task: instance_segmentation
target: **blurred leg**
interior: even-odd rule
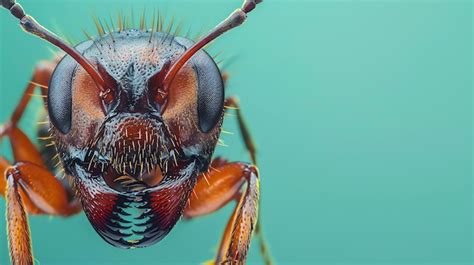
[[[258,172],[257,167],[243,163],[223,163],[219,167],[213,162],[215,168],[199,178],[184,214],[185,217],[190,218],[196,217],[208,214],[218,210],[231,201],[235,199],[237,203],[235,208],[226,226],[214,264],[242,264],[245,262],[252,235],[257,219],[259,195],[259,185]]]

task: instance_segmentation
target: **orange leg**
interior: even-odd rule
[[[58,57],[51,61],[43,61],[37,64],[32,77],[26,88],[20,101],[14,111],[9,121],[1,126],[0,127],[0,141],[3,136],[9,135],[8,134],[12,129],[12,128],[16,127],[18,122],[22,116],[34,92],[34,89],[39,86],[41,88],[41,92],[46,102],[47,87],[49,83],[49,80],[60,58]]]
[[[5,177],[7,181],[6,189],[6,201],[7,229],[9,242],[11,262],[16,265],[33,264],[29,228],[26,209],[34,208],[37,213],[41,213],[64,216],[68,216],[79,212],[82,209],[77,201],[70,202],[66,191],[57,178],[44,168],[29,162],[19,162],[5,170]]]
[[[243,140],[245,146],[249,154],[251,161],[254,165],[257,165],[256,150],[255,144],[247,125],[243,117],[238,103],[238,99],[234,97],[231,97],[225,100],[225,106],[227,110],[235,110],[238,124],[241,136]],[[259,243],[260,251],[266,265],[272,265],[273,261],[270,253],[268,245],[264,237],[261,225],[261,217],[257,223],[255,229],[255,233],[259,239]]]
[[[13,153],[14,161],[27,161],[43,167],[45,167],[40,154],[34,145],[17,125],[23,114],[33,94],[36,87],[41,87],[41,93],[46,104],[47,87],[52,74],[60,58],[56,57],[53,61],[40,61],[35,68],[32,78],[24,90],[23,95],[16,107],[9,120],[5,123],[0,125],[0,142],[3,137],[7,136],[10,138],[10,142]],[[0,172],[3,173],[10,164],[5,158],[0,157]],[[5,192],[5,178],[0,181],[0,195],[4,196]]]
[[[29,227],[24,207],[20,195],[18,184],[13,177],[8,176],[6,191],[8,191],[6,195],[7,201],[7,231],[9,242],[11,262],[13,264],[24,264],[26,265],[33,264],[33,259],[31,247]]]
[[[62,184],[45,166],[40,154],[27,136],[18,128],[17,124],[27,105],[36,86],[43,87],[42,94],[46,94],[46,87],[55,63],[41,63],[36,70],[32,80],[27,87],[23,96],[9,121],[0,128],[0,139],[5,136],[9,136],[15,164],[11,165],[6,159],[0,156],[0,170],[5,176],[0,178],[0,195],[5,196],[6,200],[7,230],[12,264],[33,264],[30,235],[27,214],[46,214],[68,216],[79,212],[81,207],[78,201],[70,195]]]
[[[243,264],[247,258],[247,253],[254,228],[257,220],[259,196],[259,181],[257,167],[243,163],[228,163],[222,160],[218,159],[213,161],[212,169],[206,174],[203,174],[199,179],[194,189],[188,205],[183,213],[186,218],[191,218],[200,216],[211,213],[221,208],[233,199],[237,199],[237,204],[226,226],[214,264]]]

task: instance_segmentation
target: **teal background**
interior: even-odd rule
[[[239,95],[243,111],[258,145],[262,186],[262,219],[264,231],[277,264],[473,264],[472,179],[472,11],[472,1],[276,1],[266,0],[249,18],[246,24],[221,38],[210,49],[211,53],[223,52],[221,58],[232,62],[227,69],[231,75],[227,95]],[[187,222],[181,221],[162,242],[146,249],[126,250],[113,248],[103,241],[90,226],[83,213],[68,219],[40,216],[30,217],[35,257],[40,264],[198,264],[212,257],[231,210],[232,205],[213,215]],[[52,46],[20,31],[15,20],[2,10],[0,16],[0,122],[5,122],[19,99],[37,61],[50,58]],[[129,11],[132,1],[98,1],[20,0],[26,10],[51,30],[81,39],[83,27],[93,32],[92,13],[105,18],[122,8]],[[156,1],[133,1],[137,13],[157,7],[181,20],[195,32],[210,29],[240,4],[240,0],[212,1]],[[238,135],[221,135],[228,147],[219,147],[217,151],[232,160],[249,161]],[[40,102],[36,98],[21,125],[32,137]],[[4,217],[0,221],[0,264],[9,264]],[[255,241],[250,250],[249,264],[262,264]],[[235,117],[229,117],[224,128],[236,133]],[[10,157],[7,140],[1,143],[1,154]],[[0,212],[4,213],[4,200],[0,200]]]

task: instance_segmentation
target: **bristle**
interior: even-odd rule
[[[104,21],[105,24],[109,35],[110,35],[113,42],[114,43],[115,43],[115,39],[112,33],[113,33],[113,28],[110,27],[107,21]],[[115,46],[114,47],[115,49]]]
[[[205,173],[202,173],[202,175],[204,179],[208,185],[209,187],[210,185],[210,184]]]
[[[102,37],[105,33],[105,31],[102,24],[100,20],[97,16],[94,15],[93,18],[94,22],[96,26],[97,31],[100,37]]]
[[[195,41],[198,41],[201,37],[201,36],[203,33],[204,31],[202,26],[201,28],[195,35],[192,39]]]
[[[195,189],[192,190],[194,197],[196,197],[197,201],[199,199],[196,193]]]
[[[145,20],[146,12],[144,7],[143,12],[140,18],[140,24],[139,28],[141,31],[145,31],[146,27],[146,18]]]
[[[29,96],[34,97],[43,98],[47,98],[47,96],[46,95],[42,95],[33,93],[34,94],[28,94]]]
[[[219,59],[218,58],[221,54],[222,56],[223,51],[222,50],[216,53],[212,56],[213,60]]]
[[[59,170],[57,175],[61,175],[60,179],[61,177],[61,179],[65,179],[66,176],[65,171],[65,170],[62,166]]]
[[[238,108],[233,106],[224,105],[224,107],[225,109],[238,110]]]
[[[127,28],[127,23],[126,16],[124,13],[122,16],[123,26],[124,30],[128,29]]]
[[[61,161],[59,160],[54,166],[55,169],[59,169],[60,165],[61,165]]]
[[[215,171],[219,173],[221,173],[221,169],[220,171],[219,169],[214,167],[210,165],[209,167],[210,169]]]
[[[188,28],[188,29],[185,35],[183,36],[188,39],[189,39],[191,30],[191,26],[189,27]]]
[[[74,43],[74,39],[69,35],[65,33],[64,32],[61,28],[56,22],[53,26],[54,30],[59,37],[67,42],[68,44],[73,45]]]
[[[69,44],[74,46],[77,42],[75,38],[70,35],[70,34],[65,33],[63,34],[64,36],[63,40],[64,38]]]
[[[160,32],[164,31],[163,30],[163,17],[159,12],[158,14],[158,27],[157,31]]]
[[[170,22],[169,22],[167,27],[165,31],[165,32],[169,34],[171,33],[171,29],[173,28],[174,24],[174,16],[172,16]]]
[[[124,20],[125,20],[125,28],[127,29],[131,29],[131,17],[128,15],[127,15]]]
[[[225,134],[234,135],[234,133],[229,131],[227,131],[223,129],[220,131]]]
[[[224,59],[221,59],[216,61],[215,59],[215,63],[218,65],[221,65],[224,61]]]
[[[151,29],[156,31],[157,29],[157,25],[159,25],[155,22],[158,20],[158,9],[154,8],[153,13],[151,25]]]
[[[92,36],[84,29],[83,28],[83,32],[87,39],[89,40],[93,40]]]
[[[181,33],[183,23],[182,19],[177,25],[174,31],[174,34],[172,35],[177,36]]]
[[[151,26],[151,31],[149,41],[149,43],[151,43],[151,39],[152,40],[155,29],[156,13],[157,12],[153,12],[153,14]]]
[[[218,139],[218,143],[217,144],[224,147],[228,147],[228,145],[226,145],[222,139]]]
[[[112,30],[115,31],[116,30],[113,20],[112,15],[110,15],[109,18]]]
[[[135,28],[135,18],[133,10],[133,8],[130,9],[131,24],[131,28]]]
[[[30,83],[36,86],[43,88],[48,89],[48,86],[43,85],[32,81],[30,81]]]
[[[52,140],[51,142],[45,145],[45,147],[48,147],[56,145],[55,144],[54,140],[53,142]]]
[[[108,45],[111,49],[114,42],[115,44],[117,35],[115,36],[111,33],[116,32],[120,33],[125,30],[136,28],[141,31],[150,32],[149,42],[150,44],[158,32],[166,33],[165,36],[160,40],[162,44],[173,40],[175,36],[182,36],[188,39],[195,40],[199,39],[204,31],[200,30],[198,34],[193,34],[192,26],[183,30],[183,20],[179,21],[173,16],[165,18],[160,10],[148,11],[145,7],[142,12],[135,13],[131,7],[130,12],[118,11],[115,20],[111,14],[108,19],[103,20],[94,15],[93,16],[94,23],[99,37],[102,37],[107,34],[112,36],[111,37],[112,42],[102,43]],[[84,35],[88,40],[92,40],[96,39],[93,34],[83,30]],[[220,54],[220,52],[213,57],[215,61]],[[75,41],[71,38],[69,38],[70,43]],[[135,20],[138,15],[139,19]],[[209,48],[210,44],[205,47]],[[102,45],[100,41],[98,45]]]
[[[122,11],[119,11],[117,15],[117,21],[119,32],[123,31],[124,29],[122,13]]]
[[[60,161],[59,154],[60,153],[56,153],[51,159],[51,161],[53,161],[57,159],[59,161]]]

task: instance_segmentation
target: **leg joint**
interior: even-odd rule
[[[246,180],[249,181],[254,177],[257,178],[259,178],[259,172],[257,166],[252,164],[245,164],[244,173]]]
[[[14,165],[7,168],[4,175],[7,180],[7,182],[10,177],[13,177],[13,179],[15,182],[18,181],[19,175],[20,173],[18,167],[15,165]]]

